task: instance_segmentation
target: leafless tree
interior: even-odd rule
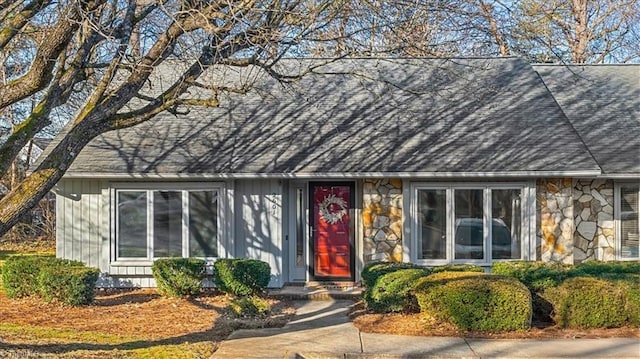
[[[390,1],[368,0],[26,0],[18,1],[0,0],[0,58],[4,74],[0,85],[0,117],[12,116],[21,110],[25,115],[16,120],[9,136],[0,145],[0,175],[7,173],[19,152],[37,134],[58,118],[69,120],[60,139],[32,173],[18,182],[0,202],[0,236],[44,196],[63,175],[76,156],[91,139],[104,132],[137,125],[164,111],[178,113],[185,106],[217,106],[220,95],[228,91],[245,92],[249,86],[230,87],[223,81],[205,81],[202,75],[218,65],[243,67],[254,66],[282,79],[287,77],[274,71],[274,64],[283,56],[318,56],[332,58],[347,56],[457,56],[520,55],[535,60],[557,60],[577,63],[639,60],[638,20],[640,9],[638,0],[400,0]],[[175,77],[164,88],[145,91],[167,66],[174,66]],[[192,96],[191,88],[208,96]]]
[[[136,125],[163,111],[179,111],[182,105],[217,106],[219,94],[228,91],[246,91],[246,88],[229,88],[219,83],[208,83],[199,81],[203,73],[213,66],[256,66],[271,72],[272,66],[279,58],[305,48],[305,42],[314,40],[314,34],[333,20],[332,1],[170,0],[36,0],[12,1],[0,0],[0,51],[7,57],[19,60],[27,66],[13,68],[5,83],[0,85],[0,110],[5,110],[34,96],[39,100],[27,117],[14,127],[10,135],[0,146],[0,173],[6,173],[20,150],[40,131],[50,124],[53,112],[70,103],[77,104],[59,141],[37,168],[0,200],[0,236],[44,196],[61,177],[75,157],[90,140],[104,132]],[[142,90],[167,62],[179,60],[183,66],[175,66],[178,73],[170,84],[150,96]],[[194,87],[209,93],[206,97],[188,97],[187,90]]]
[[[543,62],[550,61],[570,63],[621,63],[640,60],[640,2],[636,0],[522,0],[514,10],[517,26],[513,34],[514,43],[533,60]]]

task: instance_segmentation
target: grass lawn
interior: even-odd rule
[[[0,357],[111,358],[207,358],[212,355],[221,340],[237,328],[252,327],[281,326],[295,313],[290,302],[272,300],[273,313],[270,317],[239,320],[230,316],[226,309],[230,300],[227,296],[212,292],[186,299],[161,297],[153,288],[132,290],[98,290],[93,305],[77,307],[66,306],[59,303],[46,303],[38,298],[10,299],[0,289]],[[25,254],[37,254],[54,255],[51,251],[30,251],[13,247],[8,249],[0,244],[0,270],[5,260],[12,255]]]

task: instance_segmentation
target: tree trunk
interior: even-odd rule
[[[16,188],[12,188],[8,194],[0,200],[0,236],[2,236],[48,193],[66,172],[68,166],[86,144],[100,132],[97,128],[91,127],[89,122],[83,121],[73,125],[68,134],[55,147],[46,159],[39,165],[37,169],[22,181]]]
[[[574,63],[581,64],[586,63],[587,59],[586,49],[590,40],[590,36],[587,21],[588,21],[587,6],[588,0],[573,0],[572,5],[572,13],[574,25],[574,30],[573,39],[568,39],[571,45],[572,59]]]
[[[509,47],[502,33],[498,27],[493,11],[494,10],[492,5],[488,4],[482,0],[480,0],[479,3],[482,13],[488,23],[490,32],[495,41],[499,48],[500,54],[503,56],[509,56],[510,54]]]

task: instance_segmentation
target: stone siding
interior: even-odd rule
[[[580,180],[576,181],[573,189],[575,224],[576,229],[574,235],[574,263],[591,260],[600,260],[605,261],[615,259],[614,244],[614,233],[615,229],[613,220],[614,192],[614,185],[612,180],[597,179],[593,180]]]
[[[403,253],[402,248],[402,214],[403,208],[402,181],[398,179],[365,179],[363,186],[363,207],[364,257],[365,263],[374,260],[385,260],[401,262]]]
[[[536,184],[536,199],[537,224],[536,228],[537,238],[537,258],[543,261],[555,261],[570,264],[574,263],[574,219],[573,190],[573,181],[569,178],[563,178],[559,179],[539,179]]]

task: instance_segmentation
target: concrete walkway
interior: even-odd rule
[[[282,328],[276,328],[236,331],[220,345],[213,358],[382,358],[386,359],[399,358],[619,358],[640,359],[640,340],[636,338],[535,340],[496,340],[438,337],[423,337],[362,333],[350,322],[346,314],[353,301],[341,300],[333,301],[296,301],[297,309],[296,318]]]

